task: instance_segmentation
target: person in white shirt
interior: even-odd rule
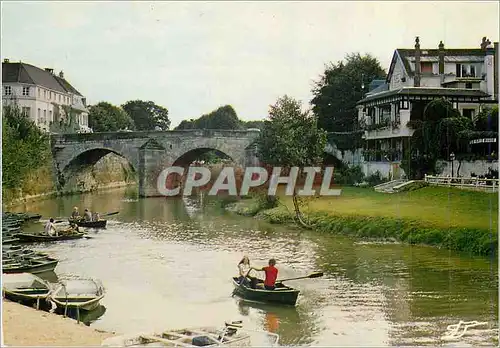
[[[55,228],[54,224],[54,220],[53,218],[49,218],[51,219],[46,223],[45,228],[45,233],[51,236],[58,235],[57,231]]]
[[[249,276],[249,273],[251,269],[249,257],[245,255],[239,263],[238,265],[239,273],[239,283],[247,286],[251,285],[253,289],[255,286],[256,281],[257,283],[257,279]]]

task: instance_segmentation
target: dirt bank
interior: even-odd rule
[[[75,320],[58,315],[40,311],[3,299],[3,308],[2,323],[3,321],[2,343],[8,346],[100,346],[103,340],[114,335],[111,333],[100,332],[82,324],[78,324]]]

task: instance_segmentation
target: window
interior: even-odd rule
[[[41,110],[42,109],[38,108],[37,117],[38,122],[40,125],[41,121]]]
[[[61,96],[59,93],[58,98],[59,102],[61,102]]]
[[[43,119],[42,123],[46,124],[47,119],[46,116],[46,110],[43,110]]]
[[[29,94],[30,90],[30,87],[29,86],[27,87],[23,87],[22,90],[22,95],[25,96],[29,96],[30,92]]]
[[[43,90],[44,98],[45,100],[47,96],[46,95],[46,90]]]
[[[433,66],[432,62],[422,62],[421,65],[421,73],[423,73],[432,74],[433,70]]]
[[[467,82],[466,84],[465,82],[465,88],[468,89],[472,89],[472,83],[471,82]]]
[[[42,89],[38,88],[38,97],[41,98],[41,90]]]
[[[474,111],[476,110],[472,109],[463,109],[462,112],[463,117],[466,117],[470,119],[473,119],[474,115]]]
[[[22,111],[23,115],[27,116],[25,117],[30,117],[30,107],[22,107]]]
[[[49,123],[53,121],[52,116],[52,110],[50,110],[49,113]]]
[[[476,66],[471,64],[456,64],[456,76],[459,77],[476,77]]]
[[[12,87],[10,86],[4,86],[4,94],[7,95],[12,95]]]
[[[403,100],[401,101],[400,102],[400,107],[398,107],[402,110],[406,110],[409,109],[409,101],[407,100]]]

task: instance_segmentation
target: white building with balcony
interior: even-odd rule
[[[20,62],[14,63],[5,58],[2,64],[2,101],[3,105],[17,104],[25,114],[31,118],[37,126],[48,132],[52,123],[58,123],[65,120],[68,116],[67,111],[72,115],[77,126],[77,131],[88,132],[92,130],[88,127],[88,110],[86,106],[86,98],[80,93],[65,79],[62,70],[57,77],[53,72],[53,69],[42,69],[26,63]]]
[[[445,49],[443,42],[439,44],[438,49],[421,49],[418,36],[414,49],[395,49],[386,82],[366,94],[364,99],[358,102],[358,120],[365,130],[365,147],[363,163],[364,172],[368,175],[378,171],[386,177],[400,178],[404,173],[400,166],[401,160],[409,145],[409,140],[414,131],[407,126],[409,121],[422,118],[424,108],[431,100],[446,97],[462,115],[473,119],[484,106],[498,103],[498,42],[493,45],[484,37],[480,48],[464,49]]]

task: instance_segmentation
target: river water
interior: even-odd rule
[[[56,243],[32,245],[34,249],[44,251],[60,259],[53,277],[76,275],[101,279],[106,289],[99,318],[90,324],[93,328],[120,333],[146,332],[202,325],[217,326],[228,320],[242,320],[248,329],[264,329],[278,333],[281,345],[366,346],[451,344],[440,339],[448,326],[461,320],[487,322],[487,326],[470,332],[454,344],[492,345],[498,326],[498,268],[496,258],[473,257],[435,248],[364,242],[343,237],[275,225],[225,212],[216,201],[210,201],[203,197],[138,199],[135,189],[119,189],[100,193],[64,197],[34,203],[11,210],[39,212],[46,218],[68,216],[74,206],[105,212],[120,211],[119,215],[112,215],[105,230],[87,230],[92,238]],[[232,297],[231,277],[236,275],[238,262],[246,253],[254,266],[265,265],[270,257],[276,258],[281,278],[301,276],[316,271],[323,271],[325,277],[288,282],[301,291],[297,305],[293,308],[250,303]],[[30,229],[41,229],[40,223]]]

